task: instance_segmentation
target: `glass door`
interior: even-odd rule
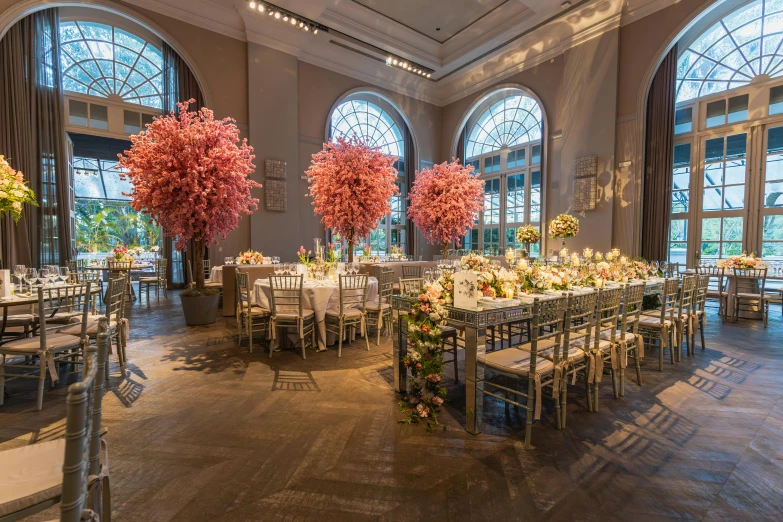
[[[762,195],[760,207],[760,227],[759,239],[761,256],[766,259],[773,260],[783,260],[783,126],[767,127],[764,137],[763,182],[760,188]]]

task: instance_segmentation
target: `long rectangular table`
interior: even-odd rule
[[[470,309],[456,308],[452,306],[446,306],[448,313],[448,324],[464,331],[465,356],[466,418],[466,430],[473,435],[481,432],[480,424],[483,408],[484,367],[477,363],[486,356],[486,331],[488,326],[495,326],[532,319],[533,299],[531,298],[523,302],[509,307],[491,307],[487,306]],[[405,391],[407,378],[407,369],[402,362],[407,352],[407,329],[404,322],[404,316],[410,312],[417,299],[403,295],[393,295],[392,300],[393,350],[394,389],[401,393]],[[646,282],[646,294],[661,293],[663,284],[661,279]],[[557,294],[543,294],[537,297],[544,299],[562,296],[562,292]]]

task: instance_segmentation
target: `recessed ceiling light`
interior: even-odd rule
[[[249,2],[249,6],[252,10],[253,9],[256,7],[256,2],[252,1]]]

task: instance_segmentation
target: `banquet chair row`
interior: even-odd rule
[[[102,427],[102,397],[106,383],[104,368],[107,364],[107,346],[106,321],[102,318],[99,323],[100,333],[96,345],[86,347],[81,361],[82,373],[80,381],[69,386],[66,402],[65,432],[63,438],[21,446],[0,452],[0,521],[19,520],[59,504],[61,522],[96,521],[111,521],[111,495],[107,445],[104,439],[105,431]]]
[[[236,274],[236,291],[237,301],[236,316],[238,332],[238,345],[242,345],[243,332],[247,334],[249,345],[249,352],[253,353],[253,342],[254,331],[259,335],[263,337],[269,333],[270,319],[272,314],[271,310],[252,304],[249,281],[249,275],[245,272],[238,271]]]

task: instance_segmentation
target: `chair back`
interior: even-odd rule
[[[68,387],[65,433],[65,448],[62,489],[60,504],[60,522],[78,522],[82,520],[82,511],[87,508],[90,495],[90,480],[101,480],[101,450],[102,397],[105,384],[105,366],[107,362],[107,334],[106,317],[100,317],[96,345],[87,345],[85,349],[82,376],[80,381]],[[93,495],[93,503],[101,501]]]
[[[568,297],[559,297],[552,299],[543,299],[534,297],[530,334],[530,376],[534,375],[536,370],[538,347],[539,343],[549,340],[554,343],[554,364],[557,365],[560,361],[562,348],[564,344],[564,328],[568,303]]]
[[[363,310],[365,306],[368,280],[368,274],[356,274],[348,275],[340,274],[339,279],[339,288],[340,316],[348,309],[356,309]]]
[[[735,279],[734,283],[734,295],[736,296],[741,293],[746,293],[757,294],[763,297],[765,292],[766,279],[767,275],[767,268],[759,268],[761,269],[751,268],[744,269],[738,268],[733,269]],[[753,291],[747,292],[749,285]]]
[[[394,271],[392,268],[384,267],[380,267],[378,272],[379,286],[379,304],[391,304],[391,297],[393,293]]]
[[[419,277],[417,278],[400,278],[399,282],[400,284],[400,293],[403,295],[418,295],[420,291],[424,286],[424,279]]]
[[[120,277],[110,279],[108,283],[107,290],[104,302],[106,315],[109,321],[119,325],[124,316],[127,283],[125,275]]]
[[[598,349],[601,338],[600,336],[602,332],[609,331],[611,336],[610,341],[615,343],[620,314],[620,307],[624,291],[624,287],[603,287],[599,289],[598,294],[595,318],[594,343],[594,348]]]
[[[620,340],[624,340],[628,331],[638,335],[638,330],[639,322],[642,311],[642,305],[646,287],[645,283],[627,284],[623,286],[623,296],[620,335]]]
[[[706,304],[711,276],[707,274],[700,274],[695,277],[697,277],[696,290],[694,298],[694,311],[701,313],[706,312]]]
[[[703,275],[707,275],[709,278],[708,292],[712,292],[720,294],[724,289],[725,275],[725,267],[709,266],[701,266],[696,268],[697,274]]]
[[[204,279],[207,280],[211,279],[211,269],[210,260],[208,259],[203,259],[203,265]]]
[[[155,271],[156,271],[156,277],[159,283],[161,283],[166,280],[166,276],[167,260],[166,258],[161,258],[157,260]]]
[[[666,278],[660,296],[661,304],[658,310],[660,313],[659,318],[661,323],[668,319],[668,320],[673,321],[675,312],[677,309],[677,299],[679,291],[680,280],[673,278]]]
[[[680,262],[669,262],[667,266],[665,273],[665,277],[674,278],[679,278],[681,272],[680,269]]]
[[[678,300],[678,316],[682,317],[683,315],[692,314],[694,310],[697,288],[697,284],[698,276],[694,275],[689,276],[684,276],[682,279]]]
[[[74,278],[74,282],[81,283],[91,282],[94,286],[99,285],[101,276],[99,271],[87,270],[82,269],[71,273],[70,275]]]
[[[250,315],[251,305],[249,283],[249,277],[247,273],[238,271],[236,273],[236,278],[237,298],[239,307],[238,308],[238,312],[243,312]]]
[[[89,308],[91,283],[78,284],[61,287],[38,287],[38,303],[39,333],[42,350],[47,347],[47,333],[60,329],[63,324],[55,324],[47,325],[47,320],[51,318],[56,314],[68,310],[75,310],[80,311],[81,328],[80,335],[81,340],[85,338],[87,326],[87,317]]]
[[[71,273],[75,273],[78,269],[77,260],[68,260],[68,266],[69,270]]]
[[[594,317],[598,293],[595,292],[575,294],[568,292],[565,316],[565,320],[563,328],[564,332],[564,337],[563,346],[569,346],[573,341],[582,340],[585,346],[589,345],[590,339],[594,325]]]
[[[131,261],[119,260],[110,256],[107,260],[107,265],[109,269],[115,268],[120,269],[127,269],[131,267]]]
[[[270,275],[269,278],[271,293],[271,301],[272,313],[276,314],[280,312],[298,312],[299,316],[302,316],[303,306],[302,287],[303,283],[303,275]]]
[[[422,278],[422,265],[406,265],[402,264],[402,278],[406,279],[415,278]]]

